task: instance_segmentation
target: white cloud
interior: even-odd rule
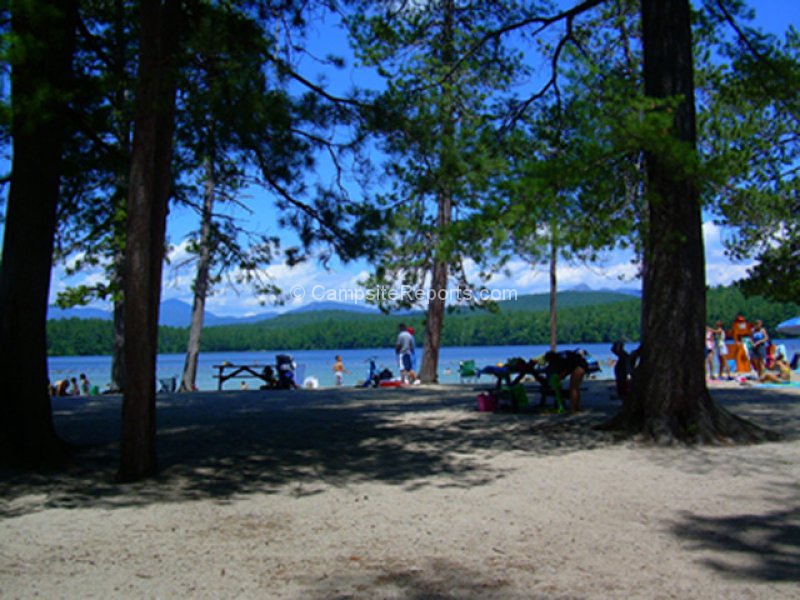
[[[270,310],[284,311],[322,299],[329,299],[325,294],[330,292],[338,294],[334,299],[351,303],[355,291],[361,289],[358,282],[366,279],[370,273],[369,266],[362,261],[349,265],[343,265],[334,260],[328,270],[312,260],[290,267],[281,263],[263,270],[264,277],[268,277],[287,294],[295,286],[301,286],[305,292],[304,298],[289,298],[284,306],[273,306],[269,297],[265,305],[248,284],[234,286],[222,283],[207,300],[208,310],[220,315],[246,316]],[[631,253],[616,251],[605,256],[600,263],[592,265],[560,263],[558,267],[558,284],[561,291],[585,284],[592,289],[638,287],[637,265],[631,262]],[[709,285],[726,285],[745,276],[753,261],[733,262],[725,255],[723,241],[726,231],[712,222],[706,222],[703,226],[705,245],[707,281]],[[547,292],[549,288],[548,266],[544,264],[532,265],[519,257],[509,261],[504,272],[496,273],[486,285],[490,290],[515,290],[518,295]],[[188,303],[192,301],[191,287],[194,276],[194,267],[176,268],[190,256],[187,250],[188,242],[183,241],[170,249],[170,265],[165,265],[163,298],[178,298]],[[64,265],[55,265],[51,285],[51,303],[55,301],[56,294],[71,285],[95,283],[106,280],[103,267],[92,267],[67,278]],[[480,271],[472,261],[465,261],[465,271],[475,281]],[[234,281],[238,273],[234,271],[229,275]],[[108,308],[101,303],[93,303],[92,306]],[[316,285],[317,297],[312,297]]]
[[[746,276],[746,270],[756,264],[754,260],[734,261],[726,256],[724,242],[726,230],[712,222],[708,221],[703,224],[703,231],[705,247],[706,273],[707,284],[711,286],[727,285]]]

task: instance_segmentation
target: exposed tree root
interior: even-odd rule
[[[634,437],[661,445],[669,445],[679,443],[705,445],[724,445],[753,444],[780,440],[784,437],[778,433],[761,427],[730,412],[717,404],[707,392],[697,404],[694,410],[688,414],[679,412],[671,413],[664,411],[659,414],[646,414],[645,410],[636,410],[632,407],[626,407],[608,421],[597,426],[597,430],[617,432],[627,437]]]

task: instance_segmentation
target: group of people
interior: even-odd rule
[[[799,376],[793,371],[797,366],[792,364],[782,350],[782,346],[773,346],[768,332],[761,320],[757,320],[751,325],[740,315],[734,321],[731,329],[732,341],[743,343],[746,353],[746,359],[749,363],[749,370],[754,371],[758,381],[765,383],[784,383],[796,380]],[[726,329],[721,321],[717,321],[713,327],[706,327],[706,365],[710,379],[733,379],[730,365],[732,361],[729,351]],[[715,358],[719,368],[715,376]]]
[[[418,384],[417,369],[416,347],[413,327],[409,326],[401,322],[398,326],[398,333],[395,345],[395,351],[397,363],[400,375],[400,382],[407,384]],[[336,386],[342,386],[344,383],[344,375],[351,373],[344,365],[341,355],[335,355],[332,369],[334,376]]]
[[[776,377],[783,381],[788,379],[789,368],[787,358],[778,353],[771,361],[768,352],[771,344],[769,335],[762,320],[756,320],[751,327],[743,328],[741,336],[737,336],[734,328],[733,341],[746,340],[746,345],[750,366],[760,381],[773,381]],[[713,327],[706,326],[705,345],[706,365],[710,379],[725,379],[732,380],[733,376],[730,366],[726,330],[722,321],[717,321]],[[737,317],[736,323],[746,323],[742,317]],[[768,370],[778,371],[777,376]],[[715,375],[715,359],[718,367]]]
[[[81,373],[79,376],[79,380],[73,377],[59,380],[53,385],[48,379],[48,392],[50,396],[86,396],[92,393],[90,382],[85,374]]]

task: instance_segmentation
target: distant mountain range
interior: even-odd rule
[[[580,284],[566,290],[568,291],[595,292],[604,292],[622,294],[633,296],[641,298],[642,293],[640,288],[617,288],[613,289],[609,288],[602,288],[598,290],[593,289],[585,284]]]
[[[372,306],[326,301],[310,303],[283,313],[272,310],[245,317],[221,316],[209,311],[205,313],[204,326],[211,326],[248,324],[273,319],[281,315],[336,311],[366,314],[379,314],[378,309]],[[604,290],[593,290],[587,286],[582,285],[559,294],[559,306],[564,307],[575,305],[600,304],[622,301],[631,296],[640,297],[642,292],[632,289]],[[172,299],[161,303],[159,323],[164,326],[187,327],[191,324],[192,305],[180,300]],[[81,319],[89,319],[112,320],[112,313],[101,309],[80,307],[64,309],[50,306],[47,319],[55,320],[76,318]],[[518,311],[547,309],[549,299],[549,294],[520,295],[516,300],[499,302],[501,310]],[[408,310],[396,314],[409,314]]]
[[[283,314],[305,313],[317,311],[326,311],[335,310],[362,313],[378,313],[377,308],[325,301],[313,303],[282,313],[275,311],[267,311],[253,315],[242,317],[218,315],[210,311],[206,311],[204,319],[204,326],[212,326],[253,323],[268,320]],[[187,327],[191,324],[192,306],[188,303],[175,299],[170,299],[161,303],[159,318],[160,326]],[[55,320],[75,318],[80,319],[89,319],[112,320],[112,312],[100,309],[80,307],[63,309],[51,305],[48,312],[48,319]]]

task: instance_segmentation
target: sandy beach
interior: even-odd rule
[[[585,412],[574,417],[528,412],[479,413],[475,409],[476,386],[427,386],[397,390],[328,389],[311,391],[199,393],[159,397],[159,478],[126,486],[113,482],[118,452],[119,398],[58,399],[54,407],[57,428],[64,438],[81,446],[74,468],[63,474],[31,476],[3,474],[0,513],[0,595],[4,598],[283,598],[312,599],[385,598],[410,599],[505,598],[800,598],[800,389],[747,387],[731,383],[711,383],[714,397],[736,413],[785,434],[784,441],[754,446],[701,448],[652,447],[591,430],[619,406],[611,397],[612,382],[592,381],[584,393]]]

